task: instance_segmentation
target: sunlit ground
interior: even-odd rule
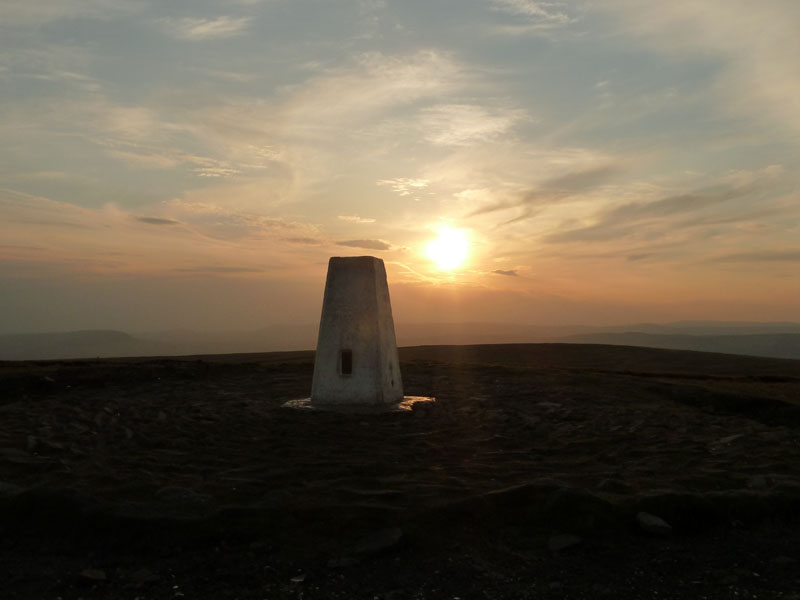
[[[426,248],[426,254],[428,258],[434,262],[439,269],[449,271],[454,270],[462,266],[469,254],[469,242],[465,231],[460,229],[455,229],[448,226],[444,226],[437,231],[437,237],[428,244]]]

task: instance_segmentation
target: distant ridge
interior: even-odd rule
[[[601,344],[688,350],[780,358],[800,359],[800,323],[682,321],[670,323],[643,323],[621,326],[539,325],[481,322],[443,323],[396,323],[398,346],[533,343],[568,343]],[[176,330],[133,334],[115,330],[89,330],[49,333],[0,335],[0,360],[28,360],[110,357],[195,355],[311,350],[316,346],[317,324],[287,325],[268,326],[248,331],[206,331]]]
[[[606,332],[637,332],[655,334],[725,335],[746,335],[800,333],[800,323],[788,322],[751,322],[686,320],[666,323],[643,323],[624,326],[616,326],[589,328],[597,333]]]
[[[679,350],[596,344],[540,343],[536,344],[503,344],[446,346],[421,346],[400,348],[401,361],[427,360],[450,364],[473,364],[512,365],[548,369],[570,369],[625,373],[698,377],[772,377],[787,378],[792,381],[800,381],[800,361],[795,360]]]
[[[733,335],[657,334],[632,331],[630,332],[580,334],[566,337],[559,341],[571,343],[580,343],[618,345],[685,350],[780,358],[800,359],[800,333]]]
[[[85,330],[81,331],[29,334],[14,334],[0,335],[0,360],[31,360],[52,359],[155,355],[168,353],[172,349],[167,345],[137,338],[127,333],[113,330]]]

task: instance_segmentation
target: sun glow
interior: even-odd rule
[[[438,237],[430,242],[426,248],[426,253],[427,257],[434,261],[440,270],[453,270],[461,266],[467,257],[468,253],[468,240],[465,231],[446,226],[441,228],[437,231]]]

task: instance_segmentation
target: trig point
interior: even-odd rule
[[[395,333],[385,268],[382,259],[363,255],[362,257],[331,257],[329,263],[314,368],[311,397],[311,405],[379,405],[400,403],[404,400]]]

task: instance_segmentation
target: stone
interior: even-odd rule
[[[24,488],[12,483],[0,481],[0,497],[14,496],[23,492]]]
[[[550,493],[541,507],[541,515],[553,526],[561,526],[574,532],[582,534],[600,531],[615,527],[616,515],[616,508],[609,498],[587,492],[583,490],[567,488],[560,488]]]
[[[769,481],[767,477],[763,475],[755,475],[747,480],[747,487],[751,489],[761,490],[769,488]]]
[[[212,502],[213,498],[209,495],[197,492],[190,489],[177,486],[165,486],[155,492],[155,496],[160,500],[173,504],[177,504],[183,506],[200,506],[208,504]]]
[[[563,551],[579,544],[583,541],[581,537],[570,534],[560,534],[551,536],[548,540],[548,550],[554,555],[556,555]]]
[[[23,450],[8,447],[10,448],[0,448],[0,458],[12,463],[21,464],[33,464],[45,462],[45,459],[31,454]]]
[[[669,536],[672,532],[672,527],[665,521],[659,517],[643,511],[637,514],[636,517],[637,522],[641,529],[646,532],[654,535],[663,536]]]
[[[355,554],[363,556],[368,556],[380,554],[397,546],[403,538],[403,532],[401,528],[394,527],[376,531],[362,538],[355,547]]]
[[[604,479],[598,483],[597,488],[599,490],[605,492],[620,494],[626,494],[631,493],[633,488],[628,484],[623,481],[615,479]]]
[[[87,568],[83,570],[80,574],[84,578],[97,581],[104,581],[107,579],[105,571],[100,569]]]
[[[718,439],[715,443],[718,445],[727,445],[743,437],[746,434],[740,433],[731,435]]]
[[[556,410],[562,408],[563,405],[560,403],[545,401],[536,403],[539,407],[551,410]]]
[[[383,260],[370,256],[355,257],[332,257],[329,262],[314,368],[311,397],[311,405],[382,405],[403,402],[403,389],[387,280]]]
[[[134,572],[130,576],[130,580],[138,585],[142,585],[154,582],[160,579],[160,577],[149,569],[147,568],[141,568]]]
[[[343,556],[345,557],[337,557],[329,559],[327,563],[328,568],[337,569],[344,568],[348,568],[357,565],[359,561],[351,557]]]

